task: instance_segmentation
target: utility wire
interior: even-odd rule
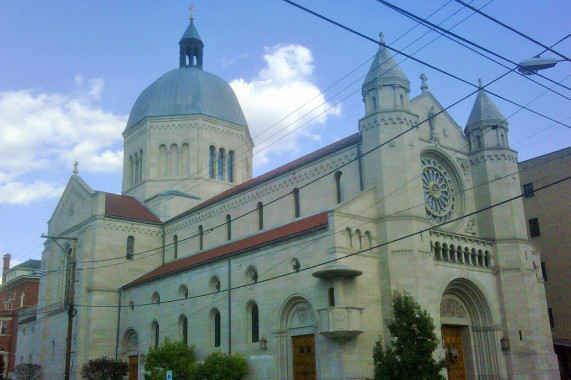
[[[470,9],[475,12],[513,32],[538,45],[542,47],[547,51],[547,50],[559,56],[567,61],[570,61],[566,56],[558,52],[536,40],[508,25],[489,15],[485,13],[480,10],[475,8],[461,0],[454,0],[465,7]]]
[[[160,304],[170,303],[175,302],[199,298],[210,295],[222,294],[223,292],[227,292],[271,281],[305,271],[351,257],[400,241],[405,240],[409,238],[444,226],[489,210],[501,206],[525,196],[527,194],[523,193],[522,194],[509,198],[491,205],[436,225],[422,229],[376,245],[348,254],[302,268],[296,271],[284,273],[271,277],[259,280],[254,284],[244,284],[226,288],[219,291],[205,293],[184,298],[180,298],[164,301],[160,301]],[[130,305],[101,305],[75,304],[76,307],[97,308],[126,308]],[[571,179],[571,175],[547,184],[534,190],[534,192],[539,192],[551,187],[559,184]],[[133,306],[146,306],[155,305],[156,303],[151,302],[147,303],[136,304]]]
[[[376,1],[396,11],[401,14],[418,22],[424,25],[438,30],[446,34],[446,35],[450,35],[462,41],[478,48],[484,51],[508,62],[512,64],[516,65],[516,69],[520,67],[519,64],[507,58],[484,47],[456,34],[429,21],[423,18],[405,10],[387,1],[383,0],[378,0]],[[571,90],[570,88],[559,83],[538,73],[534,75],[536,75],[544,79],[560,86],[568,90]],[[539,83],[534,80],[528,76],[518,73],[521,76],[536,83]],[[458,43],[458,42],[452,39],[451,40]]]

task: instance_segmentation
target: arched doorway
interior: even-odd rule
[[[123,337],[122,344],[122,348],[124,356],[128,359],[128,380],[138,380],[139,364],[139,353],[140,355],[138,336],[134,329],[128,329],[125,333]]]
[[[443,345],[446,353],[448,377],[449,380],[457,380],[471,378],[489,378],[494,379],[500,377],[499,338],[499,326],[494,323],[490,307],[483,293],[475,283],[465,278],[456,278],[446,286],[440,305],[440,317]]]
[[[304,297],[298,296],[293,296],[288,299],[281,308],[278,318],[278,324],[279,328],[276,332],[278,345],[278,372],[280,380],[313,380],[317,378],[317,358],[315,340],[316,324],[315,313],[309,302]]]

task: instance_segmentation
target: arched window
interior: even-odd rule
[[[476,148],[481,148],[482,146],[481,136],[477,135],[475,136],[476,142]]]
[[[338,204],[342,202],[342,196],[341,179],[342,173],[341,171],[337,171],[335,174],[336,197],[336,199]]]
[[[198,228],[199,246],[199,250],[203,250],[204,246],[204,232],[202,224],[201,226],[200,224]]]
[[[153,321],[151,327],[152,343],[154,347],[158,347],[159,345],[160,337],[159,333],[160,333],[159,327],[159,323],[157,321]]]
[[[259,342],[259,310],[257,304],[253,303],[252,301],[249,312],[250,326],[250,333],[251,342]]]
[[[176,259],[178,256],[178,237],[179,236],[175,235],[173,237],[173,242],[174,258]]]
[[[219,151],[218,156],[218,180],[224,180],[224,178],[225,154],[224,149],[221,148]]]
[[[226,217],[227,236],[227,240],[231,240],[232,238],[231,228],[231,224],[232,220],[230,214],[227,214]]]
[[[158,306],[160,303],[160,296],[158,292],[154,292],[152,296],[152,302],[153,306]]]
[[[374,95],[372,98],[372,107],[373,111],[377,111],[377,99]]]
[[[128,260],[133,260],[134,256],[134,249],[135,239],[133,236],[129,236],[127,239],[126,258]]]
[[[141,182],[143,177],[143,152],[144,151],[140,150],[139,162],[138,169],[138,176],[139,182]]]
[[[335,305],[335,295],[334,288],[329,288],[328,291],[328,299],[329,307],[334,307]]]
[[[505,141],[505,137],[503,133],[500,135],[501,139],[501,145],[504,146],[506,145]]]
[[[234,172],[233,168],[234,160],[234,150],[233,152],[232,150],[228,152],[227,159],[227,181],[230,182],[234,182]]]
[[[221,345],[221,319],[220,312],[216,309],[214,309],[211,315],[211,325],[212,341],[212,345],[215,347],[220,347]]]
[[[188,343],[188,321],[185,315],[181,315],[179,319],[179,332],[180,338],[183,344],[187,345]]]
[[[301,212],[300,211],[300,198],[299,189],[297,188],[295,188],[292,193],[293,193],[294,203],[294,214],[295,218],[301,217],[300,216]]]
[[[352,232],[350,228],[348,227],[346,228],[347,240],[347,246],[351,248],[353,247]]]
[[[187,286],[183,284],[183,285],[180,286],[179,291],[179,299],[187,299],[188,297],[188,290]]]
[[[162,144],[159,147],[159,158],[158,173],[159,177],[166,177],[167,175],[167,152],[166,145]]]
[[[215,177],[215,168],[216,154],[216,150],[214,146],[210,146],[209,161],[209,178],[214,179]]]
[[[258,202],[257,206],[258,214],[258,229],[261,230],[264,228],[264,223],[263,206],[262,202]]]
[[[361,249],[363,248],[362,235],[360,230],[359,229],[355,230],[355,232],[357,241],[356,244],[358,244],[358,248]]]

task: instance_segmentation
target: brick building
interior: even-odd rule
[[[10,268],[11,255],[6,253],[3,257],[2,283],[0,286],[0,353],[4,356],[5,371],[4,375],[10,376],[14,370],[15,356],[17,343],[18,315],[21,310],[37,304],[38,300],[39,275],[38,271],[41,266],[41,260],[30,259],[22,263]]]

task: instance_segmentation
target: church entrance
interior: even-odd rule
[[[133,356],[129,356],[128,365],[128,380],[138,380],[138,367],[139,355],[131,355]]]
[[[294,380],[316,380],[315,342],[315,338],[313,334],[306,335],[292,336],[292,347],[293,369]]]
[[[464,350],[462,340],[462,330],[466,327],[447,325],[442,325],[442,337],[446,354],[448,379],[451,380],[466,380],[466,371],[464,361]]]

